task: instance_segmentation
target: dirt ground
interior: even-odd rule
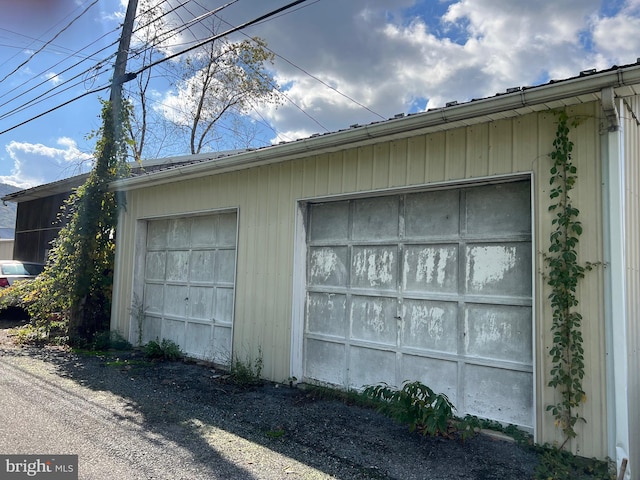
[[[539,460],[535,452],[511,442],[480,434],[464,442],[452,439],[426,437],[408,431],[407,427],[397,424],[373,410],[349,404],[337,399],[328,399],[311,390],[270,383],[250,386],[239,386],[229,382],[224,372],[193,362],[147,362],[139,352],[120,352],[104,355],[81,355],[53,347],[17,347],[9,336],[10,329],[16,322],[1,321],[0,326],[0,357],[17,362],[39,362],[45,364],[58,376],[94,390],[107,391],[125,400],[144,421],[145,429],[177,438],[190,449],[183,433],[177,434],[187,424],[204,432],[208,429],[221,429],[321,472],[323,478],[352,479],[456,479],[497,480],[531,478]],[[278,478],[272,472],[253,472],[253,478]],[[281,478],[309,478],[302,475],[286,474]]]

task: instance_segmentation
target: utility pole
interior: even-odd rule
[[[112,111],[113,125],[118,133],[116,138],[120,138],[120,130],[122,126],[120,121],[122,108],[122,85],[127,80],[126,73],[126,67],[136,11],[137,9],[138,0],[129,0],[124,21],[115,63],[110,95],[110,99]]]

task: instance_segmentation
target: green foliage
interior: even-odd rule
[[[96,333],[91,344],[91,349],[97,351],[103,351],[112,349],[121,351],[132,350],[132,345],[117,332],[107,331]]]
[[[66,335],[66,323],[55,319],[51,319],[48,321],[37,324],[29,323],[23,326],[13,329],[13,334],[15,342],[20,345],[28,345],[41,346],[47,344],[62,345],[68,342],[68,338]]]
[[[576,456],[569,452],[552,447],[539,447],[540,459],[539,463],[536,468],[534,475],[534,480],[610,480],[615,479],[615,466],[610,462],[593,459],[588,459]]]
[[[97,136],[96,153],[96,163],[86,182],[73,193],[63,208],[61,219],[66,223],[53,243],[49,259],[44,271],[37,279],[29,283],[22,297],[36,326],[43,326],[54,319],[65,323],[71,345],[89,346],[96,333],[109,330],[113,266],[115,247],[115,229],[118,211],[123,205],[122,199],[108,189],[109,183],[128,174],[126,159],[127,142],[123,134],[123,128],[128,122],[128,109],[114,122],[109,102],[104,102],[102,112],[102,126]]]
[[[230,367],[230,376],[233,382],[240,385],[252,385],[261,383],[261,375],[263,364],[262,350],[259,348],[258,356],[254,359],[247,355],[246,360],[242,360],[235,355]]]
[[[553,335],[553,345],[550,351],[552,362],[550,386],[556,388],[560,394],[559,402],[546,407],[555,417],[555,424],[561,428],[567,440],[576,436],[575,426],[578,421],[586,421],[576,410],[587,398],[582,386],[582,380],[585,374],[583,341],[581,329],[582,315],[575,310],[579,303],[576,293],[579,280],[585,276],[585,267],[578,262],[577,249],[579,238],[583,231],[582,223],[576,219],[580,212],[573,204],[569,195],[577,180],[577,168],[572,162],[573,143],[569,138],[569,121],[566,112],[559,112],[558,117],[558,125],[551,155],[553,165],[550,171],[550,197],[553,202],[549,207],[549,211],[555,214],[548,253],[545,258],[548,272],[547,282],[551,289],[549,298],[553,313],[552,331]],[[575,121],[571,126],[576,127]]]
[[[143,350],[146,357],[152,359],[159,359],[171,361],[176,361],[183,357],[183,353],[175,342],[164,338],[162,341],[150,341],[144,346]]]
[[[375,386],[368,386],[363,390],[363,395],[380,402],[378,410],[399,423],[408,424],[410,431],[417,431],[425,435],[435,436],[440,435],[450,437],[450,423],[453,418],[454,406],[444,394],[437,394],[431,389],[425,385],[417,382],[405,382],[401,390],[396,390],[383,383]]]

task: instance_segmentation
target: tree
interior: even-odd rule
[[[226,136],[220,126],[224,122],[233,132],[227,145],[249,146],[253,133],[248,123],[240,121],[257,103],[278,102],[277,84],[266,67],[274,61],[274,54],[267,49],[266,42],[259,38],[237,41],[221,38],[183,56],[177,61],[167,62],[144,71],[129,90],[134,106],[131,135],[134,141],[134,153],[137,159],[150,156],[159,156],[164,153],[189,152],[195,155],[211,148],[211,144]],[[139,52],[136,60],[143,65],[150,65],[157,57],[175,49],[168,43],[175,38],[175,29],[165,22],[158,7],[146,9],[148,17],[141,17],[136,40]],[[152,106],[154,90],[151,86],[154,80],[167,82],[172,91],[162,99]],[[212,37],[216,29],[212,27],[206,34]],[[162,73],[150,73],[156,69]]]
[[[67,222],[54,241],[48,262],[42,275],[29,285],[25,300],[36,323],[49,324],[53,321],[66,325],[70,344],[86,344],[99,332],[109,330],[114,255],[115,251],[115,226],[117,221],[118,209],[124,204],[114,192],[108,190],[109,183],[128,174],[126,159],[128,143],[121,133],[128,125],[128,107],[114,117],[110,102],[103,102],[102,125],[97,134],[96,161],[87,181],[73,193],[65,206],[64,212]],[[123,127],[118,129],[115,124]]]

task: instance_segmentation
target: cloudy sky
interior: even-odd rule
[[[241,40],[245,35],[262,37],[277,57],[270,69],[281,89],[279,105],[255,106],[245,121],[254,127],[251,143],[257,147],[372,122],[397,115],[442,106],[447,102],[490,96],[511,87],[536,85],[577,75],[582,70],[635,63],[640,54],[640,0],[309,0],[233,36]],[[95,140],[90,135],[99,126],[100,98],[108,98],[108,90],[74,98],[108,85],[126,2],[119,0],[0,0],[0,177],[0,181],[25,188],[65,178],[89,166]],[[290,0],[239,0],[216,15],[217,28],[225,30],[288,4]],[[229,0],[154,0],[172,8],[182,4],[166,20],[178,26]],[[158,68],[151,93],[155,110],[168,112],[180,100],[180,92],[161,81],[162,69]],[[188,36],[206,35],[195,26],[172,39],[174,50],[194,40]],[[207,146],[212,149],[233,147],[231,128],[227,129],[229,141]]]

